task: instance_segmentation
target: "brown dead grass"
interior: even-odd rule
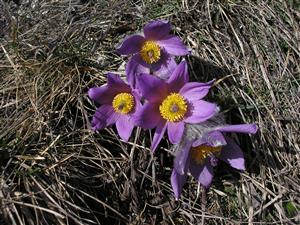
[[[293,224],[299,223],[300,197],[299,131],[300,125],[300,95],[299,91],[300,73],[299,62],[300,52],[299,1],[185,1],[74,1],[34,1],[22,0],[19,6],[12,2],[0,0],[0,161],[1,167],[0,192],[2,215],[0,223],[15,224]],[[192,50],[194,56],[188,58],[192,79],[203,81],[213,78],[218,78],[218,85],[213,89],[210,99],[219,102],[231,123],[256,122],[260,129],[259,134],[249,137],[240,135],[236,136],[245,152],[247,164],[247,172],[239,173],[224,164],[219,165],[212,187],[207,193],[199,189],[195,180],[190,179],[179,202],[175,202],[169,180],[173,157],[168,153],[169,144],[165,141],[154,156],[148,149],[150,142],[148,133],[138,129],[128,143],[120,141],[114,129],[110,128],[96,133],[90,131],[90,119],[95,109],[94,104],[86,96],[87,87],[104,84],[106,71],[118,71],[124,75],[124,60],[114,52],[115,47],[126,35],[136,32],[148,21],[156,18],[169,19],[174,26],[174,32],[179,35]]]

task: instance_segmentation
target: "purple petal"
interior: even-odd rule
[[[182,61],[176,68],[173,72],[168,81],[168,82],[170,86],[170,90],[173,92],[179,92],[180,89],[187,83],[189,79],[188,74],[188,68],[187,63],[186,61]]]
[[[176,200],[178,200],[182,191],[183,187],[186,182],[187,178],[187,174],[183,174],[183,175],[177,173],[175,169],[173,169],[171,177],[171,183],[172,187]]]
[[[141,74],[139,77],[138,81],[138,85],[139,89],[144,97],[150,102],[160,102],[168,93],[167,85],[164,81],[159,78],[152,75],[146,74]]]
[[[134,121],[136,125],[141,127],[145,129],[151,129],[157,126],[158,123],[160,122],[161,118],[159,111],[159,106],[156,104],[151,103],[147,102],[139,109],[138,109],[134,115]]]
[[[201,145],[206,144],[205,140],[202,136],[202,138],[197,139],[193,142],[192,147],[196,147]]]
[[[169,55],[164,51],[162,49],[161,53],[161,57],[159,61],[158,62],[151,65],[150,65],[152,73],[155,75],[165,80],[168,79],[177,66],[177,65],[173,57]]]
[[[88,90],[88,94],[89,98],[90,98],[94,101],[100,104],[111,104],[112,101],[114,97],[118,92],[117,91],[107,87],[107,85],[104,85],[100,87],[95,87],[91,88]]]
[[[186,83],[182,88],[181,88],[179,93],[183,95],[188,99],[191,101],[201,99],[207,95],[211,86],[214,81],[214,80],[207,83],[193,82]]]
[[[186,117],[185,122],[190,123],[199,123],[204,121],[214,116],[218,110],[218,108],[216,104],[210,103],[202,100],[198,100],[196,101],[192,101],[190,105],[189,106],[189,114],[187,118]]]
[[[128,140],[131,135],[132,131],[134,127],[133,121],[132,121],[130,116],[126,115],[120,115],[118,120],[116,122],[116,127],[119,135],[123,140],[128,141]]]
[[[172,144],[176,144],[179,143],[182,137],[184,130],[184,122],[180,121],[181,122],[175,122],[177,123],[172,122],[168,122],[167,125],[168,136],[170,141]]]
[[[253,134],[256,133],[258,128],[257,125],[253,124],[241,124],[239,125],[228,125],[220,128],[217,130],[224,132],[232,132],[245,133],[249,133]]]
[[[131,90],[129,86],[119,77],[121,76],[112,73],[108,73],[110,74],[107,74],[107,84],[103,85],[99,87],[90,88],[88,92],[89,97],[96,102],[103,105],[106,104],[111,104],[111,101],[112,103],[114,97],[119,93],[126,92],[131,92]]]
[[[205,163],[203,165],[199,165],[191,161],[190,166],[190,171],[193,177],[198,180],[198,182],[202,184],[205,188],[208,188],[210,185],[212,181],[213,177],[213,168],[208,161],[208,158]]]
[[[177,154],[174,160],[174,167],[179,174],[183,174],[187,173],[187,169],[188,169],[190,163],[190,159],[189,155],[192,143],[192,141],[188,141],[186,140],[182,148]]]
[[[149,65],[144,62],[141,58],[139,54],[137,54],[132,57],[131,57],[126,65],[126,75],[128,83],[132,86],[130,87],[136,88],[137,80],[137,78],[140,74],[145,73],[150,73],[150,70]]]
[[[245,168],[244,155],[241,149],[231,138],[227,137],[226,136],[227,145],[223,147],[221,152],[220,159],[226,162],[232,166],[234,168],[241,170],[245,170]]]
[[[131,90],[129,86],[121,79],[119,75],[111,73],[108,73],[107,76],[107,84],[108,88],[115,89],[119,90],[117,91],[120,92],[130,92]]]
[[[157,126],[156,130],[155,131],[150,149],[154,152],[156,149],[158,145],[163,137],[164,134],[167,127],[166,122],[163,120],[161,120]]]
[[[177,56],[183,56],[189,54],[189,52],[187,48],[183,43],[181,39],[177,36],[173,35],[169,35],[165,37],[163,37],[165,38],[158,41],[157,42],[158,44],[166,50],[169,54]]]
[[[227,144],[227,143],[223,135],[220,131],[213,131],[206,134],[200,139],[196,140],[193,144],[193,148],[194,147],[204,144],[207,144],[214,147],[223,146]]]
[[[96,111],[92,119],[92,122],[91,122],[93,130],[99,130],[109,126],[115,123],[119,117],[119,114],[115,113],[115,112],[111,105],[101,105]]]
[[[89,97],[96,102],[100,104],[111,104],[111,103],[113,99],[118,93],[125,92],[131,92],[131,88],[117,75],[112,73],[108,73],[107,76],[107,84],[103,85],[99,87],[90,88],[88,92]]]
[[[167,21],[158,20],[148,23],[144,28],[144,34],[146,39],[154,40],[158,40],[162,39],[169,34],[171,30],[171,26],[169,22]]]
[[[130,93],[134,96],[135,102],[135,107],[133,112],[131,112],[131,116],[133,116],[137,111],[141,109],[142,105],[141,101],[141,97],[137,91],[138,90],[134,90]]]
[[[128,37],[127,37],[117,49],[117,52],[122,55],[126,55],[133,54],[139,52],[145,40],[145,39],[143,36],[139,35],[132,35]]]

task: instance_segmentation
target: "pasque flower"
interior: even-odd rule
[[[187,125],[184,136],[179,144],[175,145],[172,149],[177,153],[174,162],[174,166],[171,177],[171,183],[175,197],[178,199],[182,191],[183,186],[185,183],[187,178],[187,174],[189,171],[196,180],[207,189],[210,185],[213,178],[213,167],[217,165],[219,159],[223,160],[234,168],[241,170],[245,169],[243,152],[237,144],[225,134],[229,132],[248,133],[254,134],[257,130],[257,126],[254,124],[226,125],[222,120],[220,122],[220,116],[217,116],[203,123]]]
[[[170,74],[176,66],[173,56],[181,56],[186,55],[189,53],[187,49],[179,37],[169,34],[171,30],[171,26],[169,22],[160,20],[156,20],[151,22],[145,26],[143,30],[143,34],[136,34],[132,35],[125,39],[121,45],[117,49],[118,53],[122,55],[133,55],[129,60],[126,66],[126,72],[128,81],[135,86],[136,84],[136,76],[142,73],[152,73],[162,78],[168,78]]]
[[[99,130],[109,126],[115,123],[118,132],[121,138],[128,141],[134,127],[134,122],[132,119],[137,110],[141,107],[140,98],[138,94],[117,75],[115,74],[109,73],[107,77],[107,84],[99,87],[90,88],[88,92],[88,96],[97,103],[101,105],[96,111],[93,117],[92,122],[92,126],[93,130]]]
[[[183,60],[175,69],[169,79],[166,81],[148,74],[141,74],[138,81],[139,90],[147,101],[137,112],[135,115],[135,120],[137,125],[143,128],[148,129],[156,128],[151,147],[153,151],[156,149],[166,130],[167,129],[169,139],[171,143],[177,143],[180,141],[184,131],[184,123],[197,123],[202,122],[210,118],[218,111],[218,107],[214,104],[201,99],[206,96],[213,82],[206,83],[192,82],[188,82],[189,76],[188,78],[187,63]]]

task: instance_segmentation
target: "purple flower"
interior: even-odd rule
[[[179,37],[169,34],[171,30],[171,26],[169,22],[165,21],[157,20],[158,21],[153,21],[146,25],[143,30],[143,35],[138,34],[132,35],[125,39],[121,45],[117,49],[118,53],[122,55],[133,55],[126,65],[126,72],[128,81],[135,87],[136,83],[136,76],[142,73],[146,73],[148,74],[153,73],[158,76],[164,79],[167,79],[176,66],[176,62],[174,60],[172,56],[183,56],[189,53],[187,49]]]
[[[153,151],[156,149],[166,130],[171,143],[177,143],[180,141],[184,131],[184,123],[200,123],[210,118],[218,111],[218,107],[214,104],[202,100],[203,97],[206,96],[211,86],[212,82],[206,83],[188,82],[188,71],[186,62],[182,61],[173,72],[170,78],[166,81],[147,74],[143,74],[139,76],[138,84],[140,91],[147,101],[135,115],[135,120],[137,125],[143,128],[148,129],[156,128],[151,147]]]
[[[174,194],[177,200],[179,197],[183,187],[187,179],[187,174],[189,171],[196,180],[207,189],[210,185],[213,178],[213,167],[217,165],[218,159],[223,160],[234,168],[241,170],[245,169],[243,152],[237,144],[232,139],[222,133],[230,132],[247,133],[253,134],[257,132],[257,126],[254,124],[228,125],[219,125],[214,118],[202,124],[192,125],[186,128],[185,135],[181,143],[175,146],[174,149],[179,149],[174,161],[174,166],[171,177],[171,182]]]
[[[92,122],[92,130],[99,130],[109,126],[115,123],[118,132],[121,138],[127,141],[131,134],[134,127],[134,123],[132,119],[137,110],[141,107],[140,99],[139,95],[132,90],[130,86],[125,83],[119,76],[115,74],[109,73],[108,78],[107,84],[99,87],[90,88],[88,92],[88,96],[97,103],[101,105],[96,111],[93,117]]]

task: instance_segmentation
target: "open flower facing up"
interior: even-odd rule
[[[109,73],[108,78],[107,84],[99,87],[90,88],[88,92],[88,96],[97,103],[101,105],[96,111],[93,117],[92,122],[92,126],[93,130],[99,130],[109,126],[115,123],[118,132],[121,138],[127,141],[131,134],[134,127],[134,123],[132,119],[137,110],[141,107],[140,99],[139,95],[132,90],[130,86],[125,83],[119,76],[115,74]]]
[[[179,37],[169,34],[171,30],[171,26],[169,22],[158,20],[157,21],[153,21],[146,25],[143,30],[143,35],[136,34],[130,36],[124,40],[117,50],[119,54],[124,55],[133,55],[126,65],[126,72],[128,81],[135,86],[136,84],[136,77],[141,73],[145,73],[149,74],[152,73],[166,80],[176,66],[176,64],[172,56],[183,56],[189,53],[187,49]]]
[[[241,170],[245,169],[243,152],[237,144],[230,138],[223,133],[229,132],[248,133],[254,134],[257,130],[257,126],[254,124],[226,125],[219,120],[218,116],[217,116],[201,124],[192,124],[187,126],[185,132],[184,137],[179,144],[175,145],[174,149],[177,153],[174,162],[174,166],[171,177],[171,183],[175,197],[178,199],[180,195],[187,178],[187,173],[190,172],[194,178],[198,180],[198,182],[206,188],[210,186],[213,176],[213,167],[217,165],[219,159],[223,160],[234,168]]]
[[[184,131],[184,123],[200,123],[210,118],[218,111],[218,107],[214,104],[201,99],[206,96],[211,86],[212,82],[206,83],[192,82],[188,82],[187,62],[182,61],[173,72],[167,82],[152,75],[145,74],[139,75],[138,84],[140,91],[147,101],[135,115],[135,120],[137,125],[143,128],[148,129],[156,128],[151,147],[153,151],[155,150],[167,129],[169,139],[171,143],[179,143]]]

